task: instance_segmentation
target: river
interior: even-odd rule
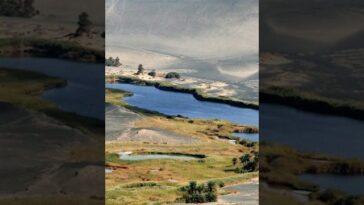
[[[60,78],[67,80],[67,86],[60,88],[49,90],[43,93],[41,97],[54,103],[63,110],[76,113],[80,115],[101,119],[104,119],[105,108],[104,105],[104,65],[102,64],[83,63],[65,60],[48,58],[39,58],[25,57],[23,58],[0,58],[0,67],[33,71]]]
[[[124,100],[131,105],[169,115],[180,115],[191,118],[212,119],[221,119],[236,123],[258,127],[259,123],[258,115],[259,115],[257,110],[246,108],[240,108],[224,104],[204,101],[200,101],[194,98],[192,94],[160,90],[152,86],[142,86],[130,84],[106,84],[106,87],[116,89],[132,92],[134,95],[130,97],[126,97]]]
[[[364,160],[364,154],[363,150],[364,144],[363,136],[364,130],[364,122],[357,120],[345,117],[319,114],[300,110],[291,107],[273,104],[261,104],[260,107],[260,122],[261,127],[260,132],[260,140],[268,141],[289,146],[301,151],[321,154],[335,157],[352,158],[360,160]],[[301,180],[319,185],[322,190],[329,188],[333,188],[345,192],[353,194],[364,194],[363,184],[364,182],[364,175],[340,175],[318,174],[306,174],[299,176]]]
[[[271,104],[260,104],[260,114],[260,141],[264,140],[291,146],[292,147],[300,151],[317,153],[339,157],[346,157],[351,158],[364,159],[364,154],[363,150],[364,144],[363,136],[364,130],[364,122],[349,118],[336,116],[324,115],[300,110],[286,106]]]

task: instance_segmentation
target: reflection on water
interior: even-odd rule
[[[151,86],[142,86],[127,84],[107,84],[106,87],[128,91],[134,93],[133,96],[125,98],[125,101],[130,104],[138,107],[160,112],[169,115],[180,115],[193,118],[214,119],[221,119],[245,125],[258,126],[258,111],[251,109],[234,107],[226,104],[216,103],[196,100],[191,94],[163,91]]]

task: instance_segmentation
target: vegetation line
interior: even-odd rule
[[[323,114],[344,116],[360,120],[364,120],[364,105],[359,103],[344,102],[324,97],[314,94],[297,90],[278,87],[272,87],[260,93],[260,98],[262,102],[269,103],[274,103],[279,104],[286,105],[302,110],[306,111],[310,111]]]
[[[135,78],[119,76],[116,81],[120,83],[125,83],[138,85],[145,86],[153,86],[158,89],[166,91],[185,93],[191,94],[195,97],[194,98],[200,101],[205,101],[219,103],[227,104],[235,107],[244,108],[248,108],[252,109],[259,110],[259,105],[242,101],[239,101],[233,100],[227,97],[216,97],[208,96],[205,94],[199,89],[191,88],[187,88],[175,85],[173,85],[167,82],[149,81],[142,80]],[[105,79],[109,81],[111,80],[109,79]]]

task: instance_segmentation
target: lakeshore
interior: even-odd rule
[[[248,101],[240,99],[241,96],[237,96],[236,93],[235,88],[231,87],[228,83],[216,81],[210,81],[205,79],[201,79],[189,77],[184,77],[181,79],[167,79],[163,77],[166,73],[159,73],[159,75],[155,77],[152,77],[145,73],[146,74],[135,75],[135,71],[131,70],[126,70],[119,68],[112,68],[110,71],[108,67],[106,69],[106,82],[111,83],[115,82],[122,83],[128,83],[132,84],[141,85],[153,86],[158,89],[162,90],[192,94],[195,98],[202,101],[206,101],[226,104],[242,108],[249,108],[259,110],[259,105],[258,101]]]
[[[116,204],[120,203],[137,204],[152,200],[156,203],[175,203],[182,194],[180,188],[186,185],[189,181],[194,180],[203,183],[214,181],[225,186],[244,183],[257,176],[258,172],[234,173],[234,166],[231,161],[234,157],[238,157],[244,153],[253,153],[259,151],[258,144],[249,147],[245,144],[232,144],[228,142],[232,137],[234,132],[251,132],[252,128],[221,120],[196,119],[179,116],[170,116],[132,106],[125,102],[125,98],[132,97],[133,93],[112,89],[106,89],[106,103],[122,107],[121,116],[131,112],[137,113],[128,118],[129,124],[114,124],[120,127],[119,131],[110,127],[112,137],[106,142],[106,166],[113,171],[106,173],[107,204]],[[144,160],[124,160],[118,156],[120,152],[132,153],[131,155]],[[172,159],[175,154],[179,156],[204,156],[204,158],[193,160]],[[229,192],[221,189],[218,194],[229,194]],[[115,116],[110,113],[111,119],[116,120]],[[106,114],[106,124],[110,123]],[[194,170],[193,174],[187,170]],[[112,113],[116,113],[115,107]],[[151,156],[147,154],[156,154]]]

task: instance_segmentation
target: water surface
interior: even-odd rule
[[[121,154],[120,157],[120,159],[125,160],[135,161],[146,160],[165,159],[186,160],[196,160],[201,158],[199,158],[190,156],[178,155],[159,154]]]
[[[48,75],[65,79],[68,83],[66,87],[54,89],[44,92],[42,96],[45,99],[54,102],[57,106],[66,111],[73,112],[85,116],[104,119],[104,65],[102,64],[83,63],[58,59],[46,58],[38,58],[26,57],[24,58],[0,58],[0,67],[25,70],[34,71]]]
[[[286,106],[271,104],[260,104],[260,113],[261,111],[260,120],[261,125],[260,134],[260,140],[270,141],[290,146],[301,151],[318,153],[327,155],[354,158],[364,159],[364,154],[363,150],[364,144],[364,122],[349,118],[328,115],[324,115],[300,110]]]
[[[244,125],[258,126],[258,111],[256,110],[245,108],[240,108],[224,104],[211,102],[201,101],[195,99],[192,94],[167,91],[160,90],[152,86],[143,86],[128,84],[106,84],[106,87],[116,89],[127,91],[134,93],[133,96],[124,98],[125,101],[130,104],[138,107],[163,113],[169,115],[180,115],[192,118],[213,119],[221,119]]]
[[[364,175],[340,175],[320,174],[305,174],[298,177],[301,179],[305,181],[307,181],[320,186],[321,189],[333,188],[337,190],[351,194],[360,195],[364,195]]]
[[[250,140],[248,141],[258,142],[259,140],[259,133],[233,133],[233,135],[239,137],[241,139]]]

